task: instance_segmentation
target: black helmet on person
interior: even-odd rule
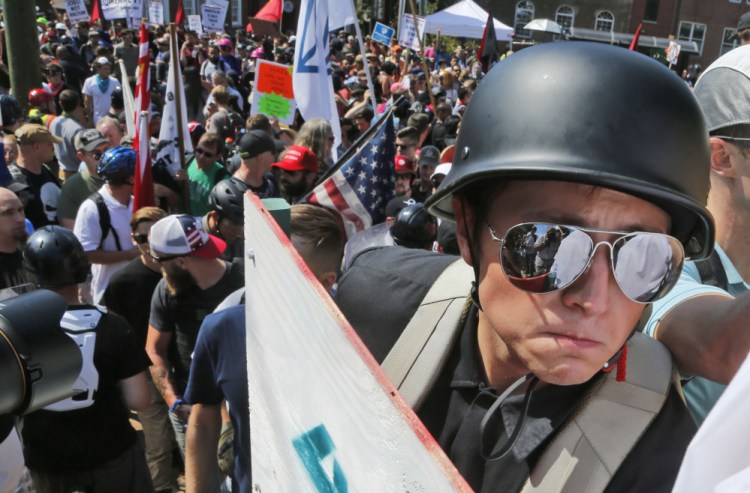
[[[429,248],[434,241],[436,236],[437,227],[435,218],[429,214],[422,203],[413,203],[403,208],[398,214],[393,224],[390,229],[390,233],[396,245],[418,249]]]
[[[23,252],[24,262],[27,270],[36,277],[36,284],[43,288],[52,288],[81,283],[86,280],[90,270],[90,264],[81,244],[72,231],[61,226],[51,225],[40,228],[29,237]]]
[[[135,172],[136,158],[136,154],[133,149],[121,146],[118,146],[107,150],[103,155],[97,166],[97,174],[106,182],[115,185],[125,183],[129,177],[133,176]]]
[[[210,209],[219,213],[221,217],[229,219],[232,223],[239,224],[244,224],[244,214],[243,199],[244,189],[230,178],[229,180],[223,180],[216,184],[209,195],[209,205]]]
[[[122,88],[118,85],[111,94],[111,106],[116,109],[121,110],[124,108],[124,96]]]
[[[452,197],[470,186],[491,178],[554,180],[583,183],[613,189],[639,197],[660,207],[671,217],[671,233],[683,244],[687,255],[694,259],[705,258],[712,250],[715,232],[712,218],[705,205],[708,194],[710,155],[706,128],[701,110],[690,90],[678,76],[659,63],[638,53],[596,43],[550,43],[524,50],[496,65],[487,75],[474,94],[463,118],[452,169],[436,192],[427,200],[428,211],[439,217],[453,220]]]
[[[10,95],[2,94],[4,95],[0,95],[0,113],[2,117],[3,126],[8,127],[13,125],[17,122],[21,115],[20,105],[17,99]]]

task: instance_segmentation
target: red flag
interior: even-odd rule
[[[175,24],[179,26],[180,25],[182,25],[185,21],[185,13],[184,9],[183,2],[182,0],[179,0],[175,17]]]
[[[488,14],[488,19],[484,31],[479,51],[479,57],[482,67],[483,72],[487,73],[494,58],[499,54],[499,50],[497,46],[497,40],[494,25],[494,20],[491,14]]]
[[[136,211],[142,207],[155,205],[154,190],[151,166],[149,120],[150,96],[150,60],[148,32],[143,21],[140,28],[139,45],[139,61],[136,90],[136,133],[133,144],[137,156],[135,177],[133,210]]]
[[[99,0],[95,0],[93,1],[93,5],[92,12],[90,18],[90,23],[93,25],[96,21],[100,19],[104,19],[104,18],[101,12],[100,2]]]
[[[637,48],[638,44],[640,35],[643,27],[642,23],[639,23],[639,25],[637,28],[629,48],[630,51],[637,51]]]
[[[282,0],[269,0],[266,4],[253,18],[257,19],[265,20],[276,23],[280,22],[282,14]]]

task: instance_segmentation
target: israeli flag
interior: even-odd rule
[[[296,38],[297,42],[294,61],[293,84],[295,99],[301,114],[305,120],[323,118],[331,123],[335,140],[334,153],[341,141],[341,134],[338,113],[336,108],[329,59],[330,52],[329,35],[329,0],[302,0]]]

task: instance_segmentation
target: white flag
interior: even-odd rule
[[[135,121],[136,115],[134,98],[129,84],[127,71],[124,60],[120,59],[119,62],[121,78],[121,85],[123,93],[124,105],[124,110],[126,115],[126,124],[128,136],[132,139],[135,137]]]
[[[295,98],[301,114],[306,121],[316,118],[323,118],[331,123],[335,140],[334,151],[341,141],[341,134],[337,109],[335,103],[331,72],[328,59],[330,51],[329,38],[330,27],[328,14],[329,0],[302,0],[300,10],[297,33],[297,42],[294,61],[293,86]]]
[[[187,124],[187,111],[184,88],[179,60],[174,57],[170,57],[165,104],[163,110],[159,139],[159,148],[155,161],[163,161],[173,175],[180,169],[179,141],[180,137],[183,142],[185,153],[193,153],[193,148]],[[180,96],[182,121],[178,122],[178,117],[176,96],[179,92]],[[174,43],[174,36],[171,36],[171,43]],[[179,129],[183,131],[181,137]]]
[[[328,0],[328,10],[330,15],[329,22],[329,30],[335,30],[357,22],[357,15],[352,0]]]

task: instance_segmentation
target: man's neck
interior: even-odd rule
[[[18,244],[16,239],[10,236],[2,236],[0,239],[0,253],[15,253],[18,249]]]
[[[227,269],[227,265],[226,262],[220,259],[215,259],[200,266],[194,275],[196,283],[201,290],[205,290],[215,285],[224,275]]]
[[[750,256],[746,247],[750,242],[750,213],[747,213],[747,204],[739,204],[729,198],[728,189],[722,184],[712,180],[712,189],[708,201],[708,208],[716,220],[716,241],[728,256],[734,266],[745,281],[750,283]]]
[[[32,159],[25,159],[22,153],[19,153],[15,163],[20,167],[32,173],[37,175],[41,174],[42,170],[42,163],[36,161]]]
[[[264,175],[265,173],[261,167],[254,165],[248,165],[243,162],[233,176],[238,179],[251,186],[256,188],[262,186],[264,182]]]
[[[131,187],[127,186],[117,185],[119,186],[113,186],[109,184],[105,184],[109,192],[115,200],[121,204],[126,206],[129,204],[131,197]]]
[[[530,372],[518,361],[514,360],[507,346],[490,324],[483,311],[479,311],[477,332],[478,346],[488,384],[500,393],[517,380]]]
[[[48,288],[56,293],[62,296],[66,300],[69,305],[76,305],[81,303],[78,296],[78,285],[74,284],[72,285],[68,285],[57,288]]]

